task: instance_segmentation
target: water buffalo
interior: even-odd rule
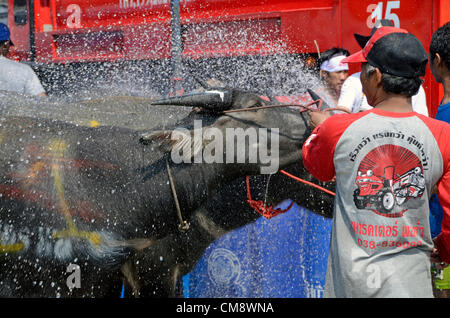
[[[167,151],[173,149],[172,131],[166,130],[145,134],[145,143],[141,143],[142,131],[110,126],[91,128],[55,120],[17,116],[6,116],[4,112],[0,120],[1,173],[0,178],[0,295],[10,297],[40,296],[45,297],[113,296],[120,288],[122,281],[119,273],[128,260],[138,266],[141,255],[146,255],[157,241],[178,233],[178,217],[172,184],[176,190],[184,220],[191,220],[191,214],[197,209],[222,186],[243,175],[258,174],[265,164],[259,160],[255,163],[238,163],[236,158],[227,163],[190,163],[172,164]],[[280,128],[280,133],[276,135],[279,141],[279,168],[298,161],[301,146],[306,136],[306,129],[297,111],[286,109],[272,109],[225,115],[215,119],[210,127],[225,133],[227,128]],[[202,150],[211,143],[202,139],[200,145]],[[78,272],[82,278],[81,282],[76,281]],[[170,183],[169,170],[174,178]],[[251,151],[245,151],[246,160]],[[147,273],[138,268],[140,275]],[[271,129],[270,138],[275,131]]]
[[[207,247],[213,242],[228,232],[255,221],[260,215],[247,202],[246,180],[241,177],[225,185],[213,196],[194,212],[190,220],[190,228],[184,232],[176,232],[156,241],[145,253],[136,254],[134,262],[134,277],[127,289],[127,296],[154,297],[176,297],[176,283],[180,281],[181,276],[187,274],[193,269]],[[251,176],[250,183],[253,198],[257,198],[266,201],[268,205],[275,206],[288,198],[316,213],[328,218],[332,216],[334,196],[309,185],[297,181],[279,172],[278,172],[270,176],[258,175]],[[298,161],[283,169],[289,173],[321,186],[334,192],[335,183],[323,183],[311,176],[304,167],[300,156]],[[235,99],[232,104],[232,108],[249,107],[265,106],[266,102],[256,95],[235,91]],[[304,126],[306,136],[310,134],[307,123],[308,116],[304,114],[298,124]],[[189,122],[193,118],[185,118],[181,122]],[[317,97],[312,90],[308,92],[315,98]],[[328,108],[328,104],[323,107]]]
[[[245,180],[241,178],[234,181],[223,188],[193,213],[193,217],[189,219],[190,227],[188,231],[172,233],[155,241],[145,252],[134,256],[142,258],[128,264],[138,264],[141,279],[139,284],[141,288],[139,292],[141,296],[161,297],[174,296],[176,279],[191,270],[199,259],[207,246],[220,236],[229,231],[253,221],[260,216],[246,203]],[[58,101],[53,103],[8,93],[3,96],[0,111],[5,115],[33,115],[38,117],[55,118],[81,125],[93,126],[109,124],[136,129],[163,128],[174,124],[192,126],[193,119],[215,120],[216,116],[208,114],[191,112],[192,108],[167,105],[159,107],[149,106],[151,99],[138,97],[108,97],[77,103],[65,104]],[[312,211],[327,216],[331,215],[333,197],[321,191],[293,180],[277,172],[269,178],[265,176],[251,176],[252,196],[265,200],[274,205],[289,197]],[[250,94],[234,90],[231,108],[260,106],[266,103],[255,94]],[[316,182],[304,169],[300,160],[284,169],[295,175]],[[117,296],[119,292],[117,285],[113,285],[109,295]],[[307,116],[303,116],[299,123],[307,128]],[[107,290],[110,286],[104,284],[98,287]],[[127,289],[132,295],[133,289]],[[333,184],[325,186],[333,188]]]
[[[173,233],[156,241],[146,252],[135,255],[132,286],[127,286],[127,296],[156,297],[172,297],[176,295],[176,283],[182,275],[189,273],[194,267],[206,248],[215,240],[230,231],[254,221],[260,216],[247,203],[247,197],[245,179],[239,178],[224,186],[212,197],[193,213],[188,231]],[[269,177],[258,175],[252,176],[250,180],[252,195],[256,198],[263,199],[269,204],[274,206],[288,198],[297,202],[308,209],[326,217],[332,217],[333,196],[315,188],[292,179],[279,172]],[[230,101],[232,109],[266,105],[266,101],[262,99],[257,95],[234,89]],[[298,161],[284,169],[294,175],[318,184],[334,191],[334,183],[324,184],[313,178],[305,169],[301,163],[301,156]],[[209,113],[192,113],[176,123],[191,126],[192,121],[199,118],[207,120]],[[175,102],[171,99],[163,102],[171,104],[163,106],[170,109],[174,104],[187,105],[185,100]],[[298,122],[305,127],[305,134],[309,134],[307,124],[307,114]],[[136,100],[127,102],[132,105],[132,109],[136,110]],[[192,106],[201,103],[199,99],[191,100]],[[91,103],[97,105],[106,101],[92,101]],[[313,98],[317,99],[313,91],[309,91]],[[134,121],[135,126],[140,124]]]

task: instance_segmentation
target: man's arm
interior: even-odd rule
[[[337,114],[324,119],[324,115],[316,112],[310,112],[310,121],[318,125],[303,145],[302,152],[304,167],[316,178],[325,182],[332,180],[335,176],[334,157],[336,145],[347,127],[357,120],[366,115],[365,113],[351,114]]]
[[[439,256],[442,261],[446,263],[450,263],[450,170],[447,166],[446,172],[441,179],[438,185],[438,197],[442,207],[443,211],[443,215],[441,229],[441,233],[437,237],[435,241]]]
[[[304,166],[313,176],[322,181],[331,181],[335,175],[335,172],[333,160],[335,144],[329,127],[330,120],[325,120],[325,122],[317,126],[313,131],[310,137],[305,142],[302,148],[302,157]]]
[[[438,198],[442,207],[443,213],[441,227],[441,232],[435,240],[435,244],[440,260],[446,263],[450,263],[450,141],[448,138],[449,131],[447,123],[442,122],[440,123],[445,127],[439,131],[437,140],[440,148],[443,160],[443,174],[437,185]]]

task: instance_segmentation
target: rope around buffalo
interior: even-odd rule
[[[249,180],[249,176],[246,176],[247,198],[248,196],[247,202],[256,212],[268,219],[270,219],[275,216],[286,212],[290,210],[293,205],[293,200],[290,204],[286,209],[273,208],[273,206],[268,205],[264,202],[259,200],[253,200],[251,196],[250,185]],[[257,110],[273,108],[290,107],[299,107],[303,108],[300,113],[307,111],[321,111],[322,105],[322,100],[315,100],[305,105],[291,104],[284,104],[263,106],[229,110],[224,111],[221,113],[230,113],[248,111],[253,111]],[[295,176],[281,169],[280,172],[291,178],[295,180],[316,188],[328,194],[335,196],[335,193],[329,190],[311,182]],[[325,111],[331,111],[335,110],[350,113],[346,108],[340,107],[335,107],[324,110]],[[314,104],[318,104],[317,109],[313,109],[312,106]]]
[[[173,176],[172,177],[168,156],[166,159],[166,167],[170,185],[172,193],[176,208],[177,212],[177,216],[179,221],[178,229],[182,232],[188,231],[189,227],[189,223],[183,219],[179,202],[177,195],[177,194],[174,183]]]
[[[294,203],[292,200],[289,206],[285,209],[274,208],[262,201],[254,200],[252,198],[250,189],[249,176],[246,176],[247,195],[248,197],[247,202],[256,212],[269,219],[279,214],[285,213],[290,210]],[[223,111],[222,113],[228,113],[250,111],[273,108],[290,107],[299,107],[304,108],[299,112],[312,111],[321,111],[322,104],[322,100],[316,100],[305,105],[291,104],[272,105],[256,107],[237,109]],[[171,189],[177,212],[179,223],[178,227],[181,232],[186,232],[189,228],[189,223],[183,219],[180,206],[171,171],[168,158],[166,158],[166,165],[169,182]],[[292,175],[281,169],[280,172],[295,180],[317,188],[331,195],[335,195],[335,193],[306,180],[300,178]],[[339,107],[326,109],[325,111],[337,110],[349,113],[347,109]],[[317,110],[310,107],[314,104],[318,104]]]
[[[322,100],[315,100],[305,105],[295,104],[286,104],[270,105],[262,106],[237,109],[235,109],[227,110],[220,112],[225,114],[228,113],[240,112],[249,111],[254,111],[264,109],[274,108],[291,107],[300,107],[304,109],[299,111],[301,112],[310,111],[326,111],[324,112],[333,111],[340,111],[348,113],[350,113],[347,108],[341,107],[336,107],[330,108],[323,110],[321,110],[322,104]],[[314,104],[319,104],[318,108],[316,109],[310,107]]]

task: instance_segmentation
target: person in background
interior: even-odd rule
[[[327,270],[324,297],[434,297],[430,274],[432,262],[450,262],[450,138],[450,124],[413,112],[411,98],[419,90],[428,60],[427,53],[418,39],[406,30],[385,26],[377,29],[363,49],[342,61],[349,63],[361,63],[361,80],[363,91],[372,109],[362,112],[331,116],[325,119],[322,112],[310,111],[310,118],[318,125],[304,144],[302,150],[302,160],[305,167],[314,177],[326,182],[336,176],[336,192],[330,248]],[[436,186],[444,211],[441,234],[433,241],[431,236],[429,222],[429,196]]]
[[[321,53],[317,63],[319,67],[319,75],[323,88],[317,91],[318,95],[323,98],[326,103],[333,107],[337,106],[338,101],[342,86],[348,75],[348,64],[341,62],[344,58],[350,55],[349,51],[343,48],[338,48],[334,47]]]
[[[37,76],[30,66],[8,59],[7,57],[10,51],[10,46],[14,45],[10,38],[10,31],[7,25],[0,23],[0,90],[12,91],[20,93],[25,95],[46,96],[46,93],[42,85]]]
[[[368,104],[366,96],[362,93],[362,87],[360,79],[360,72],[357,72],[348,77],[342,86],[340,97],[337,103],[339,107],[344,107],[351,112],[365,111],[373,107]],[[428,108],[426,102],[426,97],[425,92],[422,86],[420,86],[419,91],[412,98],[413,110],[428,117]],[[394,26],[390,20],[377,20],[370,35],[366,36],[358,34],[353,34],[360,47],[363,48],[371,37],[380,26]]]
[[[450,22],[439,28],[433,33],[429,48],[429,66],[434,79],[443,86],[444,92],[444,96],[438,108],[435,119],[441,120],[450,123]],[[435,282],[436,293],[438,297],[450,298],[450,267],[436,266],[435,273]],[[430,200],[430,222],[433,238],[441,233],[441,224],[443,216],[443,210],[438,198],[437,194],[433,194]]]

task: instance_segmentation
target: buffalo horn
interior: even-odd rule
[[[307,90],[311,97],[314,101],[319,100],[319,99],[322,100],[322,110],[328,109],[331,108],[319,95],[312,90],[308,88]]]
[[[152,105],[167,105],[186,106],[199,107],[210,110],[215,111],[220,111],[228,109],[231,107],[232,97],[232,91],[225,89],[213,89],[199,93],[193,93],[185,94],[181,96],[171,97],[166,99],[162,99],[152,102]]]

